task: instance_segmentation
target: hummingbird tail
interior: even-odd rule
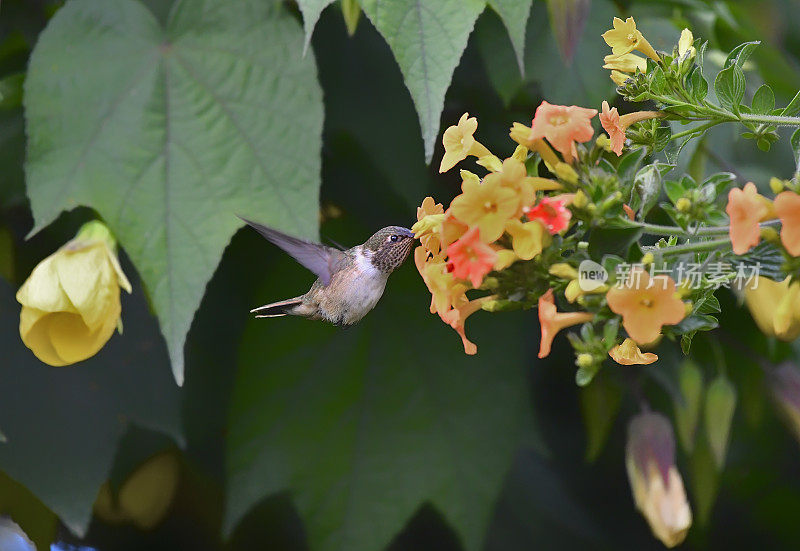
[[[250,312],[256,314],[256,318],[282,317],[292,313],[291,311],[296,307],[302,305],[302,296],[269,304],[252,309]]]

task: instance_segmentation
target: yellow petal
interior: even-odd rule
[[[57,272],[54,263],[57,252],[45,259],[36,266],[16,295],[17,301],[24,305],[48,312],[65,311],[76,311],[66,294],[60,286]]]
[[[64,246],[54,257],[53,263],[61,287],[77,311],[82,317],[89,330],[94,331],[103,324],[108,305],[116,294],[118,302],[119,290],[116,273],[109,259],[109,249],[103,242],[96,242],[89,246],[74,250]]]
[[[67,362],[60,358],[52,344],[49,337],[49,330],[50,318],[53,314],[25,306],[23,306],[20,316],[20,334],[23,342],[33,353],[36,357],[46,364],[57,367],[67,365]]]
[[[66,364],[70,364],[82,361],[95,355],[105,344],[110,338],[116,328],[120,310],[118,301],[113,310],[108,313],[102,326],[94,331],[90,330],[79,315],[70,313],[51,313],[48,331],[48,335],[53,347],[59,356]]]

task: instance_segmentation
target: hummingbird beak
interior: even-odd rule
[[[407,237],[415,238],[414,237],[414,232],[409,229],[405,228],[401,228],[401,233]]]

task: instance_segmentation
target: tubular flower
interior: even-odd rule
[[[565,198],[543,197],[537,205],[527,210],[526,215],[531,220],[537,220],[541,222],[552,236],[567,229],[571,217],[571,213],[566,207],[567,201]]]
[[[440,173],[448,171],[471,154],[477,157],[482,157],[490,154],[489,150],[481,144],[475,140],[473,136],[477,128],[478,123],[476,117],[469,117],[467,112],[460,117],[458,124],[450,127],[446,129],[443,135],[443,144],[445,149],[445,153],[442,159],[439,170]]]
[[[646,519],[654,535],[666,546],[671,548],[681,543],[685,538],[692,522],[692,515],[681,477],[675,465],[675,446],[673,430],[667,418],[660,414],[648,412],[636,416],[629,424],[626,451],[626,467],[636,507]]]
[[[502,235],[505,222],[516,213],[518,206],[518,199],[514,190],[502,187],[501,178],[489,174],[482,183],[477,183],[471,179],[465,179],[462,184],[462,194],[453,199],[449,211],[459,220],[471,226],[479,227],[482,238],[487,242],[493,242]]]
[[[662,275],[651,278],[648,272],[642,269],[636,269],[631,272],[629,279],[620,286],[611,287],[606,296],[609,308],[614,312],[622,316],[623,326],[633,340],[641,344],[647,344],[657,339],[663,325],[673,325],[679,323],[686,315],[685,305],[676,294],[676,288],[674,280],[668,276]]]
[[[611,54],[604,57],[605,64],[602,68],[615,70],[627,73],[634,73],[638,70],[643,73],[645,73],[647,68],[646,60],[643,58],[632,53],[625,53],[627,54],[615,55]]]
[[[780,218],[782,225],[780,236],[783,244],[788,253],[795,257],[800,256],[800,195],[789,191],[785,191],[777,195],[774,201],[774,208],[776,215]]]
[[[745,302],[754,320],[761,331],[765,334],[786,341],[791,341],[800,336],[800,281],[792,281],[788,277],[781,282],[777,282],[765,277],[758,277],[756,284],[746,288],[744,292]]]
[[[656,111],[640,111],[620,116],[616,107],[610,109],[607,101],[603,101],[602,106],[602,110],[599,116],[600,121],[603,128],[608,133],[611,143],[611,149],[619,156],[621,155],[625,139],[625,134],[628,127],[637,122],[650,119],[663,117],[664,113]]]
[[[532,136],[533,129],[520,123],[516,122],[512,125],[509,135],[513,140],[527,149],[537,151],[545,162],[551,166],[555,166],[559,161],[554,151],[549,147],[545,141],[540,138],[535,140]]]
[[[441,247],[444,250],[451,244],[457,240],[469,230],[469,226],[455,218],[449,209],[445,213],[445,217],[442,223],[441,230]]]
[[[682,30],[678,44],[678,55],[682,58],[688,52],[690,58],[694,57],[696,53],[694,46],[693,48],[694,38],[692,32],[686,28]]]
[[[541,332],[540,349],[538,355],[539,358],[543,358],[549,355],[554,337],[561,330],[571,326],[587,322],[593,320],[594,314],[586,312],[576,312],[558,313],[554,301],[553,290],[549,289],[546,293],[539,298],[538,308],[539,320],[541,328]]]
[[[536,220],[524,223],[517,219],[511,219],[506,224],[506,231],[512,236],[512,247],[514,252],[519,259],[525,260],[529,260],[540,254],[544,247],[549,245],[551,239],[547,232],[545,227],[540,221]]]
[[[734,253],[741,256],[758,244],[760,240],[760,229],[759,222],[769,216],[771,210],[767,199],[758,194],[755,184],[748,182],[743,189],[735,188],[730,190],[726,210],[730,220],[730,237]]]
[[[633,16],[624,21],[614,16],[612,29],[602,34],[603,39],[612,49],[613,55],[622,55],[637,50],[659,63],[660,58],[650,44],[644,37],[641,32],[637,30]]]
[[[473,355],[477,353],[477,346],[466,337],[465,332],[465,323],[467,318],[474,313],[482,308],[483,303],[489,300],[493,300],[496,296],[486,296],[474,300],[466,301],[462,304],[442,314],[441,318],[457,332],[462,340],[464,350],[467,355]]]
[[[625,73],[615,70],[611,70],[610,77],[613,82],[619,86],[623,86],[627,80],[631,78],[631,76]]]
[[[621,365],[648,365],[658,361],[658,356],[653,353],[642,353],[636,342],[629,338],[626,338],[623,343],[612,348],[609,352],[609,356],[616,362]]]
[[[447,254],[453,267],[452,275],[457,278],[470,281],[475,288],[479,287],[483,279],[493,268],[497,254],[495,250],[481,240],[479,227],[474,227],[468,231],[457,241],[448,247]]]
[[[508,267],[518,260],[520,259],[517,255],[513,250],[505,249],[497,249],[497,255],[493,269],[496,271],[501,271]]]
[[[467,288],[463,283],[459,283],[448,270],[445,261],[438,259],[430,258],[428,252],[420,245],[415,250],[414,256],[415,264],[426,285],[432,296],[430,313],[442,313],[448,311],[465,293]]]
[[[441,249],[441,241],[440,236],[442,223],[445,217],[442,204],[436,203],[432,197],[426,197],[423,201],[421,206],[417,208],[417,222],[411,227],[415,234],[415,238],[420,239],[421,244],[433,255],[438,255]]]
[[[110,338],[121,319],[120,288],[131,293],[131,286],[120,266],[115,251],[115,243],[108,229],[102,223],[95,221],[84,225],[74,239],[38,264],[18,292],[15,299],[23,305],[20,316],[20,335],[26,346],[43,362],[53,366],[64,366],[84,360],[96,354]]]
[[[585,142],[593,139],[594,133],[590,120],[597,114],[597,110],[573,106],[552,105],[544,100],[537,109],[533,120],[532,127],[531,139],[546,138],[555,149],[560,152],[567,162],[571,162],[576,155],[575,142]]]

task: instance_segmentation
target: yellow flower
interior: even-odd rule
[[[85,224],[74,239],[38,264],[15,296],[22,305],[20,320],[20,334],[23,341],[41,361],[53,366],[64,366],[84,360],[96,354],[110,338],[121,319],[120,287],[131,293],[131,285],[122,271],[114,250],[115,244],[107,228],[97,221]]]
[[[517,219],[512,219],[507,221],[505,228],[512,238],[512,246],[515,253],[521,260],[529,260],[541,253],[544,247],[550,244],[551,238],[550,234],[545,227],[540,221],[536,220],[524,223]]]
[[[604,57],[605,64],[602,68],[615,70],[627,73],[635,73],[637,69],[644,74],[647,68],[646,59],[632,53],[627,53],[620,55],[608,55]]]
[[[432,197],[426,197],[423,201],[421,206],[417,208],[417,221],[411,228],[415,234],[415,238],[420,239],[421,244],[433,255],[438,255],[441,249],[441,229],[445,216],[442,204],[436,203]]]
[[[614,16],[612,29],[602,34],[603,39],[612,49],[613,55],[622,55],[637,50],[657,62],[660,62],[660,58],[649,43],[637,29],[633,17],[629,17],[625,22],[620,19]]]
[[[572,280],[577,280],[579,276],[577,269],[570,265],[566,263],[557,263],[552,265],[551,265],[548,271],[549,274],[563,279]]]
[[[693,47],[694,39],[692,32],[686,28],[682,30],[678,44],[678,51],[679,57],[683,57],[688,52],[689,59],[695,56],[696,52],[695,48]]]
[[[518,206],[514,216],[521,216],[524,208],[534,204],[536,191],[547,190],[556,190],[562,187],[558,182],[545,178],[528,176],[524,162],[512,157],[505,160],[498,171],[485,177],[484,184],[494,179],[498,179],[501,186],[513,190],[518,198]]]
[[[426,285],[431,293],[432,297],[430,308],[430,313],[445,313],[466,293],[467,286],[457,281],[447,269],[445,262],[440,259],[430,257],[424,247],[420,246],[415,249],[414,256],[415,264]]]
[[[681,477],[675,465],[675,447],[673,431],[669,422],[663,415],[649,412],[638,415],[629,424],[626,451],[626,468],[636,507],[646,519],[654,535],[667,547],[672,548],[684,541],[692,522],[692,515]]]
[[[686,315],[685,305],[676,294],[676,288],[674,280],[668,276],[662,275],[651,278],[648,272],[642,269],[635,269],[630,274],[628,280],[610,289],[606,295],[609,308],[614,312],[622,316],[623,326],[633,340],[641,344],[653,342],[659,335],[663,325],[671,325],[679,323]]]
[[[495,155],[491,154],[479,158],[476,163],[485,168],[491,172],[499,172],[502,168],[502,161]]]
[[[609,356],[617,363],[623,365],[648,365],[653,363],[658,360],[658,356],[653,353],[643,353],[637,345],[631,338],[626,338],[623,343],[612,348],[609,352]]]
[[[533,131],[532,127],[527,126],[517,122],[514,122],[510,131],[509,136],[516,142],[527,149],[536,151],[547,164],[554,167],[560,160],[550,146],[542,139],[535,139],[531,138]]]
[[[496,271],[501,271],[508,267],[518,260],[520,259],[513,250],[505,249],[498,249],[496,252],[496,257],[495,262],[493,268]]]
[[[577,278],[569,282],[565,290],[565,297],[570,304],[574,303],[579,298],[587,294],[605,294],[609,289],[607,285],[603,284],[589,291],[585,290],[581,287],[581,283]]]
[[[613,82],[619,86],[623,86],[625,83],[631,76],[625,73],[615,70],[611,70],[610,77]]]
[[[518,199],[514,190],[503,187],[500,178],[491,178],[492,174],[485,177],[483,183],[478,184],[471,180],[464,180],[462,184],[462,194],[453,199],[449,211],[459,220],[471,226],[478,226],[480,230],[480,237],[485,242],[490,243],[496,240],[502,235],[505,222],[516,213],[518,206]]]
[[[469,301],[463,298],[461,304],[446,312],[440,315],[443,321],[452,327],[459,335],[462,339],[464,350],[467,355],[473,355],[477,353],[477,346],[468,339],[465,334],[465,322],[468,317],[482,308],[483,304],[488,301],[493,300],[497,297],[493,295],[483,297]]]
[[[478,122],[476,118],[468,116],[468,113],[464,113],[459,120],[458,125],[448,127],[443,134],[443,144],[445,149],[445,153],[442,159],[439,170],[440,173],[448,171],[471,154],[477,157],[482,157],[490,154],[489,150],[474,139],[474,134],[477,129]]]
[[[758,277],[755,283],[745,289],[745,302],[760,330],[765,334],[786,341],[791,341],[800,336],[800,281],[792,281],[788,277],[781,282],[777,282],[765,277]]]

